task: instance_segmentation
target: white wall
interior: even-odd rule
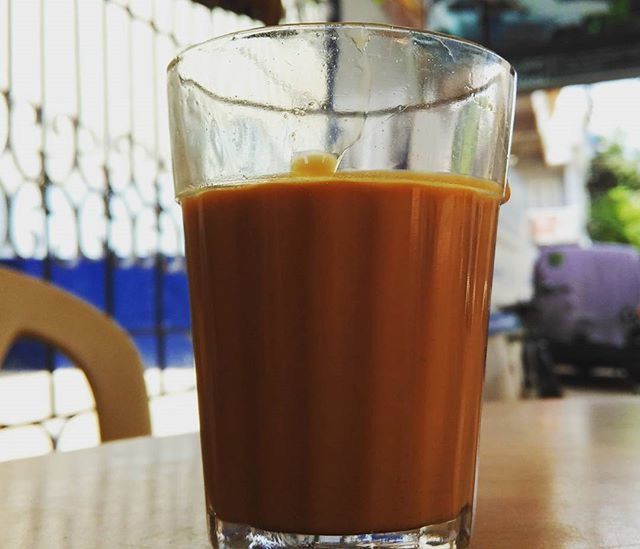
[[[390,22],[383,8],[372,0],[341,0],[341,17],[343,21],[350,22],[388,23]]]

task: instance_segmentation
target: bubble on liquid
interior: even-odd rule
[[[333,174],[336,172],[338,164],[338,158],[333,154],[321,151],[305,151],[294,154],[291,165],[291,172],[296,175],[309,176],[324,176]]]

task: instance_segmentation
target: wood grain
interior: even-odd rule
[[[478,504],[473,549],[577,549],[640,547],[640,397],[597,398],[486,404],[484,408],[480,460]],[[194,435],[157,439],[143,438],[106,444],[99,448],[0,464],[0,548],[120,548],[207,547],[198,440]]]
[[[518,548],[523,549],[640,548],[640,397],[627,397],[533,401],[485,406],[480,446],[480,471],[474,549]]]

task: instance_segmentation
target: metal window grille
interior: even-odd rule
[[[181,48],[216,35],[257,25],[255,21],[218,9],[209,10],[188,0],[0,0],[0,263],[43,278],[82,297],[115,318],[133,337],[148,368],[192,367],[188,305],[180,211],[173,198],[166,105],[165,66]],[[50,348],[33,341],[19,341],[5,359],[3,372],[43,369],[52,375],[70,362]],[[64,423],[78,412],[69,413],[57,402],[54,384],[50,379],[48,411],[29,424],[46,425],[53,449]],[[329,7],[292,0],[287,7],[289,18],[321,19]],[[0,430],[16,423],[2,418],[0,412]],[[161,395],[169,390],[161,384],[150,392]],[[182,389],[193,390],[193,382]]]

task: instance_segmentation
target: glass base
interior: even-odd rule
[[[350,547],[413,549],[415,548],[464,549],[469,547],[471,519],[471,508],[465,508],[456,518],[442,523],[424,526],[414,530],[395,532],[346,535],[307,535],[271,532],[245,525],[226,522],[209,515],[209,527],[210,537],[213,547],[223,549],[244,549],[315,548],[327,548]]]

